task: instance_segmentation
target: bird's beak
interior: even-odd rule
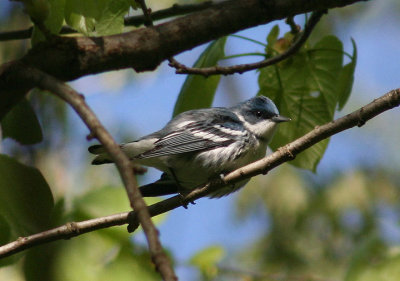
[[[291,121],[291,118],[286,117],[279,115],[275,115],[277,116],[272,117],[272,121],[278,123]]]

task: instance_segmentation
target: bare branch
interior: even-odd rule
[[[283,163],[292,160],[298,154],[315,144],[333,135],[350,128],[357,126],[361,127],[367,121],[384,112],[400,105],[400,88],[391,91],[381,97],[353,112],[345,116],[321,126],[317,127],[302,137],[286,145],[270,155],[260,160],[233,171],[225,176],[224,180],[214,182],[206,185],[202,188],[194,191],[187,196],[182,200],[180,195],[175,196],[152,205],[148,209],[151,216],[155,216],[167,212],[183,205],[187,202],[196,200],[211,193],[224,185],[228,185],[259,174],[264,174]],[[22,237],[15,241],[0,247],[0,258],[6,257],[37,245],[61,239],[70,238],[85,233],[99,229],[117,225],[121,225],[129,222],[128,230],[132,231],[136,229],[138,225],[138,217],[136,212],[130,212],[113,215],[86,221],[69,223],[54,229],[43,232],[26,237]]]
[[[89,129],[91,136],[97,138],[115,163],[123,181],[131,206],[135,212],[148,240],[149,248],[152,259],[164,280],[177,280],[168,258],[164,252],[158,237],[158,231],[152,221],[146,205],[138,189],[132,166],[127,156],[121,150],[119,146],[100,122],[97,117],[85,102],[84,97],[69,86],[45,73],[31,67],[27,67],[21,66],[20,74],[22,79],[29,81],[41,89],[49,91],[67,102],[76,112]]]
[[[289,57],[297,52],[306,41],[314,28],[319,21],[322,16],[327,11],[318,11],[313,13],[306,25],[304,30],[295,42],[284,52],[278,55],[271,58],[260,61],[255,63],[235,65],[226,67],[217,66],[200,68],[191,68],[184,65],[180,63],[174,59],[170,59],[169,65],[176,68],[176,74],[197,74],[205,76],[215,75],[218,74],[229,75],[237,73],[241,74],[245,72],[265,67],[271,65],[275,64]]]

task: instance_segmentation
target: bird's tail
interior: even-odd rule
[[[109,163],[113,163],[113,162],[108,155],[102,145],[92,145],[94,146],[90,146],[88,149],[89,152],[96,155],[92,162],[93,165],[99,165]]]

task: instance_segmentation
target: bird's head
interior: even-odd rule
[[[243,123],[246,128],[258,138],[269,143],[279,123],[284,122],[290,121],[291,119],[280,115],[278,110],[276,106],[271,99],[264,96],[257,96],[239,104],[232,109]]]

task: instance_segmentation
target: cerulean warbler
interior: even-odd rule
[[[241,103],[233,107],[225,108],[221,107],[186,111],[173,118],[163,129],[132,142],[121,144],[121,149],[131,160],[135,164],[153,167],[164,172],[159,180],[154,183],[143,186],[139,189],[143,196],[157,196],[175,193],[187,194],[194,189],[202,186],[209,181],[245,165],[260,159],[265,156],[267,147],[275,132],[279,123],[289,121],[290,119],[279,115],[278,109],[268,97],[258,96]],[[89,152],[97,155],[91,164],[95,165],[113,162],[100,145],[89,146]],[[210,195],[210,197],[221,197],[237,190],[248,182],[247,179],[230,186],[224,187]]]

